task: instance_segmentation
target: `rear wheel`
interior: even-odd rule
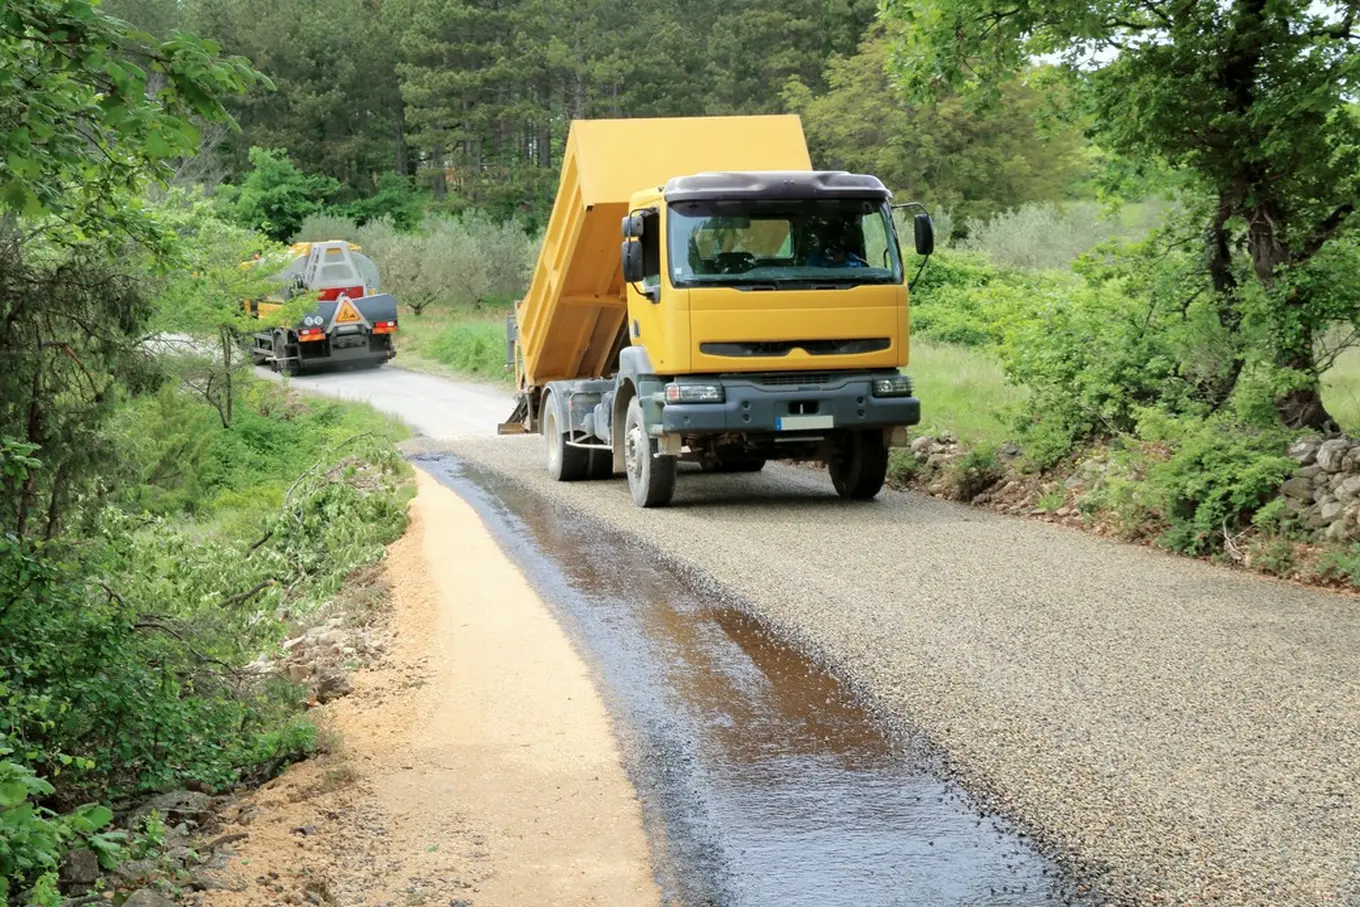
[[[613,450],[592,449],[587,451],[589,455],[588,477],[593,480],[611,479],[614,475]]]
[[[548,472],[551,478],[557,481],[578,481],[587,478],[590,450],[571,446],[566,443],[567,437],[560,429],[553,399],[549,395],[544,401],[541,422],[546,443]]]
[[[701,462],[702,471],[706,473],[748,473],[761,471],[765,466],[767,461],[764,457],[752,456],[733,455],[714,459],[707,459]]]
[[[870,499],[876,496],[884,485],[888,468],[889,450],[880,430],[850,431],[828,466],[835,490],[842,498],[860,500]]]
[[[646,433],[641,407],[639,400],[635,397],[629,402],[624,431],[625,460],[630,489],[635,505],[646,508],[664,506],[673,498],[676,476],[677,459],[673,456],[657,456],[657,442]]]
[[[288,346],[285,334],[281,331],[274,334],[273,342],[274,368],[282,374],[290,376],[297,374],[299,370],[297,360],[288,358]]]

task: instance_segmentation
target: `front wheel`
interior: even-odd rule
[[[635,505],[646,508],[664,506],[672,500],[675,486],[677,463],[676,457],[657,455],[658,443],[646,433],[641,406],[638,398],[634,397],[629,403],[624,428],[625,461],[630,489]]]
[[[880,430],[850,431],[828,465],[834,488],[843,499],[866,500],[875,497],[884,485],[888,468],[889,450]]]

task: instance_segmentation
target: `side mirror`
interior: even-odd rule
[[[933,253],[935,244],[934,239],[933,223],[929,215],[922,213],[914,216],[914,236],[915,248],[918,255],[927,256]]]
[[[644,234],[644,216],[640,213],[632,213],[622,218],[622,234],[625,239],[640,239]]]
[[[622,243],[622,270],[625,283],[639,283],[645,278],[645,268],[642,242],[626,241]]]

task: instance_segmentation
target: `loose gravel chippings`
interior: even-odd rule
[[[1355,598],[1307,590],[1053,527],[908,494],[886,493],[873,502],[842,502],[821,473],[775,465],[754,476],[681,474],[673,507],[645,511],[633,507],[623,479],[560,485],[546,477],[541,438],[451,439],[453,452],[645,541],[730,588],[776,628],[822,655],[885,710],[927,733],[966,785],[1087,873],[1099,899],[1113,904],[1360,905],[1360,605]]]

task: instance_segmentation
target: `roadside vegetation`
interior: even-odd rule
[[[392,446],[402,429],[365,407],[302,401],[280,384],[255,380],[239,362],[240,302],[256,289],[240,262],[264,241],[197,194],[166,190],[178,167],[196,155],[203,132],[229,120],[225,102],[267,81],[246,62],[188,35],[158,40],[104,15],[89,3],[16,0],[0,12],[0,57],[19,92],[0,104],[0,423],[0,903],[55,907],[95,882],[72,867],[149,861],[153,876],[170,832],[157,811],[118,820],[156,793],[184,789],[215,793],[266,779],[317,745],[300,686],[251,664],[315,615],[404,528],[408,470]]]

